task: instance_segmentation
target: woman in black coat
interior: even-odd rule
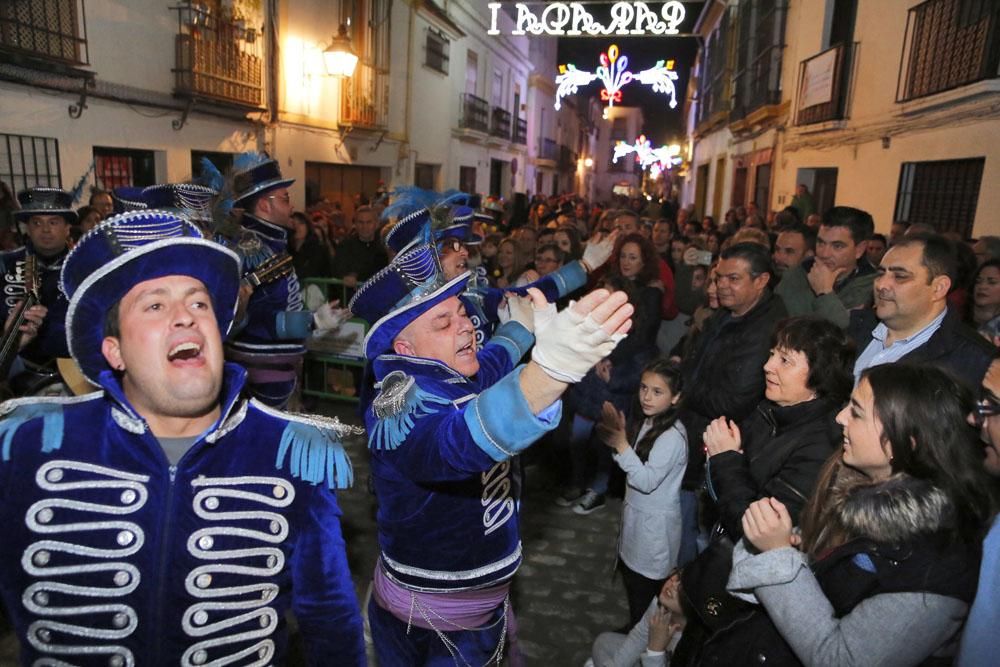
[[[749,606],[726,593],[726,584],[731,570],[733,545],[743,537],[742,518],[749,505],[762,498],[773,497],[783,502],[795,522],[814,489],[822,467],[842,442],[842,431],[834,420],[852,390],[853,345],[841,329],[829,321],[812,317],[795,317],[779,321],[773,336],[770,356],[763,368],[766,383],[765,398],[739,426],[724,417],[712,421],[703,435],[707,457],[706,481],[718,518],[709,548],[687,565],[682,574],[682,594],[690,614],[674,664],[700,664],[702,648],[715,634],[746,616]]]
[[[820,469],[842,440],[841,430],[834,420],[852,389],[853,348],[846,336],[837,326],[825,320],[810,317],[784,319],[776,328],[770,356],[764,367],[766,385],[765,398],[740,427],[725,418],[715,419],[705,431],[704,438],[708,459],[706,478],[709,492],[715,502],[721,527],[732,541],[738,541],[742,534],[741,519],[748,506],[762,497],[777,497],[786,505],[795,520],[811,493]]]

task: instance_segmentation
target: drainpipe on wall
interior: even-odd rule
[[[416,151],[409,150],[410,140],[412,82],[413,78],[411,69],[412,65],[413,33],[414,34],[416,9],[413,2],[417,0],[412,0],[409,4],[409,10],[407,40],[406,71],[406,87],[404,109],[404,135],[400,144],[397,156],[398,161],[402,155],[408,162],[408,177],[403,179],[405,183],[412,184],[415,167]],[[397,164],[397,175],[399,175],[399,169]]]

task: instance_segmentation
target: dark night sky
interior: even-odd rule
[[[683,107],[688,81],[697,52],[698,44],[694,37],[667,36],[627,37],[611,35],[600,37],[585,37],[559,38],[558,64],[572,63],[580,70],[592,71],[598,67],[600,54],[612,44],[618,44],[619,53],[628,57],[628,71],[637,72],[651,67],[660,59],[676,61],[675,68],[679,75],[676,85],[678,106],[673,110],[667,105],[668,96],[651,92],[649,87],[635,81],[622,88],[622,106],[639,106],[643,108],[645,120],[645,133],[654,145],[667,143],[667,138],[684,135]],[[704,3],[700,2],[685,3],[686,17],[680,28],[682,33],[691,32]],[[577,99],[589,96],[599,96],[602,86],[599,81],[594,81],[576,95]],[[586,8],[599,20],[603,20],[609,5],[587,3]],[[648,2],[649,8],[658,13],[661,5],[656,2]],[[552,72],[553,80],[559,72]]]

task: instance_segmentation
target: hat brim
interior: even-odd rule
[[[14,218],[16,222],[20,222],[27,223],[30,218],[37,215],[57,215],[62,217],[68,224],[73,225],[77,224],[78,220],[78,215],[74,210],[70,209],[20,209],[14,212]]]
[[[266,181],[256,185],[246,192],[241,194],[233,199],[234,205],[243,202],[248,199],[256,197],[271,190],[288,187],[294,183],[296,179],[282,179],[273,181]]]
[[[96,385],[100,372],[111,368],[103,355],[104,323],[108,311],[138,283],[172,275],[186,275],[201,281],[210,295],[220,333],[225,340],[233,321],[240,285],[240,261],[235,253],[209,240],[190,237],[165,239],[148,244],[125,253],[93,273],[76,289],[69,303],[65,323],[69,350],[85,377]]]
[[[366,356],[370,361],[391,350],[392,342],[403,329],[425,312],[447,299],[464,291],[470,276],[470,272],[466,272],[449,281],[433,292],[392,311],[373,323],[364,340],[363,345]]]

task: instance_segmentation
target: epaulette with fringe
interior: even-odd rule
[[[99,391],[88,394],[71,397],[28,397],[8,400],[0,405],[0,459],[6,462],[10,460],[12,440],[18,429],[28,422],[39,418],[43,419],[41,449],[42,453],[49,453],[60,449],[63,441],[64,429],[63,407],[68,404],[78,403],[99,398],[104,391]]]
[[[369,442],[369,448],[384,450],[394,450],[402,444],[413,428],[416,419],[439,411],[434,406],[452,405],[451,401],[422,390],[412,376],[397,370],[388,374],[379,385],[380,391],[372,404],[373,412],[378,420],[372,431]]]
[[[341,438],[347,435],[361,435],[364,429],[341,423],[339,419],[310,414],[287,413],[267,406],[253,398],[253,405],[265,413],[279,418],[287,422],[280,441],[275,462],[276,469],[287,469],[293,477],[316,485],[325,482],[329,489],[349,488],[353,483],[353,471],[349,458],[344,450]]]

